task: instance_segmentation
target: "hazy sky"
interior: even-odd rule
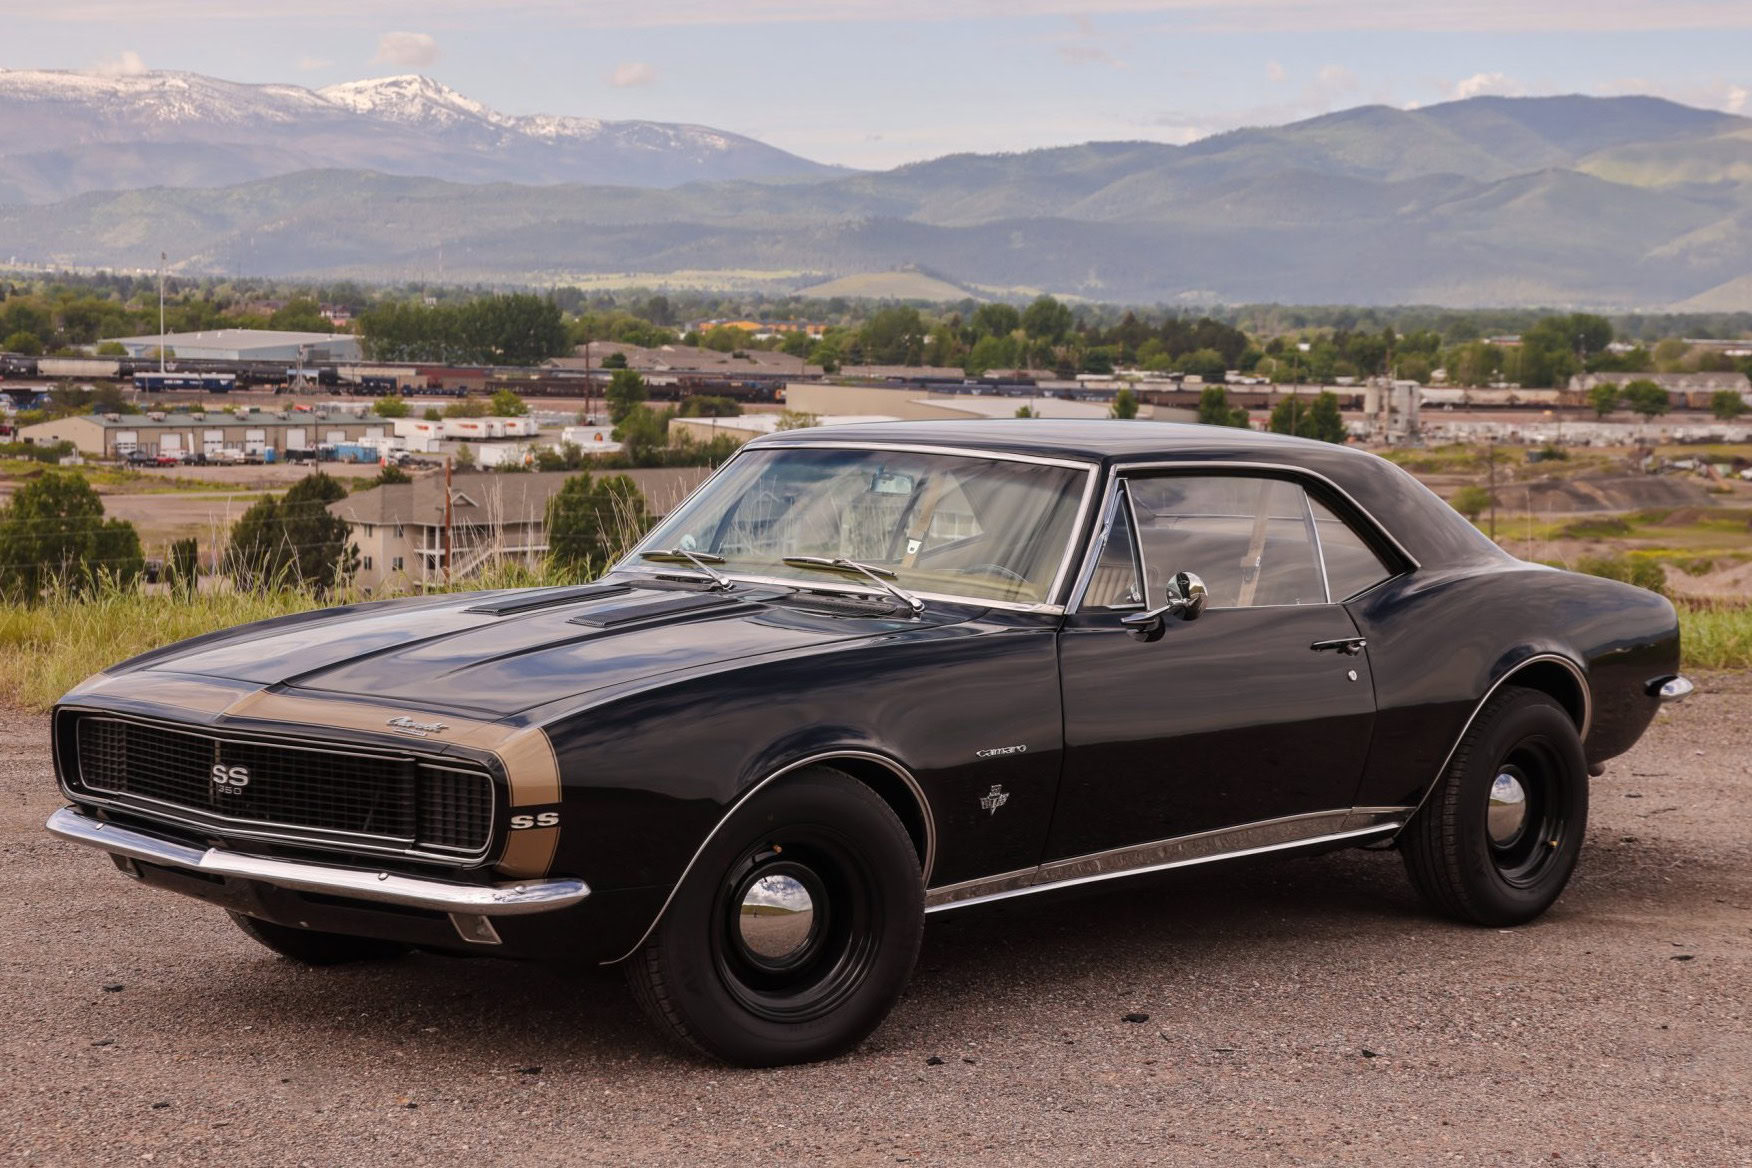
[[[182,69],[251,82],[289,81],[314,87],[364,77],[421,71],[503,111],[698,122],[747,134],[822,161],[875,168],[956,151],[1014,150],[1095,139],[1183,141],[1240,125],[1280,122],[1370,101],[1418,106],[1479,93],[1655,93],[1697,105],[1752,114],[1752,0],[1262,0],[1242,4],[1193,0],[735,0],[112,0],[0,0],[0,68]]]

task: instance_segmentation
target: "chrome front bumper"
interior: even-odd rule
[[[359,869],[261,857],[215,848],[191,847],[87,816],[72,808],[62,808],[49,817],[46,830],[60,838],[132,860],[214,876],[256,881],[286,889],[447,912],[462,939],[481,944],[497,944],[498,938],[487,917],[541,913],[574,905],[588,897],[591,889],[580,879],[558,878],[489,885],[471,885],[407,876],[380,870]]]

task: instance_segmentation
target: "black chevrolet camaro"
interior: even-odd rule
[[[1538,917],[1564,890],[1584,838],[1590,774],[1638,740],[1662,702],[1685,695],[1674,609],[1653,592],[1514,560],[1403,471],[1366,452],[1243,431],[1152,423],[1013,421],[853,425],[776,434],[748,444],[598,583],[573,587],[426,596],[334,608],[203,636],[114,666],[69,693],[52,714],[56,767],[67,800],[49,830],[106,852],[137,881],[211,901],[269,949],[316,964],[426,950],[619,963],[657,1025],[714,1056],[752,1066],[820,1059],[849,1049],[879,1025],[907,983],[928,914],[1055,888],[1263,853],[1397,846],[1415,885],[1435,910],[1462,921],[1505,927]]]

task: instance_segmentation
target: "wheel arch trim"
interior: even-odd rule
[[[1479,715],[1499,689],[1530,667],[1545,663],[1555,664],[1566,669],[1575,681],[1581,698],[1582,714],[1578,727],[1578,736],[1584,743],[1591,728],[1593,700],[1585,668],[1573,658],[1557,652],[1539,652],[1527,656],[1516,662],[1497,677],[1475,704],[1457,733],[1404,825],[1408,828],[1434,793],[1464,739]],[[1391,837],[1396,840],[1405,829]],[[1572,719],[1575,715],[1566,708]]]
[[[812,765],[830,764],[835,760],[857,760],[882,767],[902,783],[916,803],[923,829],[922,879],[927,886],[936,856],[936,827],[930,803],[922,787],[910,770],[889,756],[864,749],[845,748],[817,752],[791,762],[773,771],[741,792],[701,840],[653,918],[630,948],[618,957],[602,961],[603,965],[618,964],[635,954],[660,923],[677,894],[710,844],[749,799],[770,785],[788,775]]]

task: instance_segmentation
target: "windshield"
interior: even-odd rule
[[[1046,602],[1071,537],[1087,472],[1078,468],[962,455],[850,449],[781,448],[745,452],[640,543],[639,551],[683,550],[723,558],[712,565],[723,574],[765,576],[821,586],[827,573],[784,563],[786,556],[853,560],[892,574],[893,582],[910,591],[1025,603]],[[627,565],[651,564],[634,554]],[[840,583],[866,584],[848,576]]]

